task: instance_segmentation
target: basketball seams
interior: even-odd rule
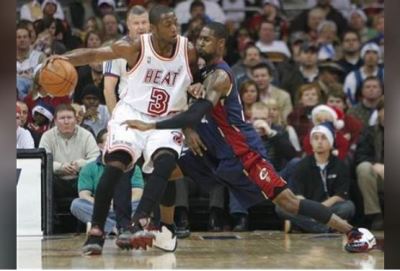
[[[44,68],[41,73],[40,78],[41,84],[46,91],[51,94],[55,96],[62,96],[69,95],[75,88],[77,84],[78,79],[78,75],[76,69],[68,62],[64,60],[60,60],[56,59],[51,65]]]

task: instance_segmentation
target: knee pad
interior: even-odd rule
[[[167,187],[166,188],[162,199],[160,203],[164,206],[169,207],[173,206],[175,204],[176,192],[176,188],[175,181],[168,181]]]
[[[176,162],[177,158],[176,153],[173,152],[168,150],[161,150],[161,152],[157,152],[154,156],[153,162],[154,168],[154,170],[152,174],[156,175],[166,180],[168,180],[172,172],[175,168],[177,163]]]
[[[116,152],[107,153],[105,154],[104,159],[105,162],[118,161],[122,163],[126,166],[127,166],[132,162],[132,158],[130,154],[128,152],[124,151],[114,151]]]

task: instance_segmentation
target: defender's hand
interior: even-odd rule
[[[206,147],[200,138],[200,136],[193,130],[189,128],[186,129],[185,128],[183,132],[184,132],[186,144],[195,155],[198,155],[203,156],[203,150],[206,151],[207,149]]]
[[[201,83],[197,83],[190,85],[187,89],[188,93],[197,99],[206,97],[205,96],[205,92],[206,94],[204,87]]]
[[[127,125],[126,129],[130,128],[135,129],[142,131],[146,131],[148,130],[155,129],[155,123],[148,123],[137,120],[127,120],[120,124],[122,125]]]

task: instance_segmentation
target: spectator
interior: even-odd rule
[[[300,57],[301,47],[304,42],[308,42],[308,37],[306,33],[301,31],[299,31],[291,34],[288,41],[289,47],[290,50],[292,55],[292,59],[294,63],[300,63]]]
[[[378,32],[374,29],[367,26],[367,17],[363,10],[361,9],[354,8],[351,12],[350,10],[349,19],[349,28],[353,30],[358,32],[361,38],[361,43],[364,43],[374,38],[378,35]]]
[[[222,23],[225,23],[226,19],[226,16],[221,7],[219,4],[212,0],[201,0],[204,4],[205,8],[205,13],[211,20]],[[187,1],[183,1],[177,4],[175,8],[175,13],[178,20],[178,24],[183,25],[181,24],[187,23],[190,19],[191,15],[190,11],[190,7],[193,1],[194,0],[189,0]]]
[[[352,107],[359,102],[359,97],[361,88],[364,80],[368,77],[372,76],[377,77],[383,85],[384,67],[379,66],[380,50],[378,46],[374,43],[368,43],[363,46],[361,53],[361,57],[363,60],[363,66],[349,73],[345,79],[344,86],[344,90],[348,98],[348,102]]]
[[[261,63],[266,63],[270,67],[274,77],[277,77],[277,74],[274,68],[272,63],[271,63],[263,57],[262,58],[261,53],[257,46],[250,44],[244,49],[243,56],[232,68],[236,81],[237,85],[240,86],[243,82],[253,78],[252,75],[252,68],[257,65]]]
[[[256,43],[256,45],[265,56],[268,56],[268,58],[275,62],[274,59],[277,54],[281,55],[282,57],[277,56],[276,60],[278,63],[280,59],[291,58],[291,54],[285,42],[281,40],[277,40],[275,37],[274,27],[274,23],[269,21],[263,21],[260,26],[258,34],[259,39]]]
[[[104,88],[103,62],[95,62],[88,65],[81,66],[77,68],[78,76],[78,81],[77,85],[73,94],[73,101],[77,103],[82,104],[82,93],[85,86],[90,85],[94,85],[101,90],[105,89]],[[104,95],[102,90],[100,93],[100,103],[105,105],[105,100]]]
[[[28,123],[27,128],[31,133],[34,140],[35,145],[36,149],[39,145],[40,140],[44,132],[45,132],[50,129],[51,124],[52,124],[54,113],[54,108],[50,105],[42,101],[39,101],[32,110],[32,121]]]
[[[115,41],[121,38],[122,37],[120,33],[119,34],[118,23],[118,19],[116,15],[111,13],[112,14],[107,14],[102,17],[103,31],[103,40],[104,44],[110,44]]]
[[[96,138],[95,134],[92,128],[89,126],[83,123],[84,113],[85,115],[84,106],[82,105],[80,105],[76,103],[72,103],[71,105],[74,109],[76,114],[77,125],[78,125],[87,130],[92,134],[94,138]]]
[[[346,220],[350,220],[353,216],[355,212],[355,206],[348,198],[350,184],[351,182],[349,168],[341,161],[336,157],[330,154],[334,144],[334,134],[332,124],[324,123],[314,127],[311,132],[311,144],[313,148],[313,154],[307,156],[299,162],[293,176],[295,180],[294,189],[295,194],[300,198],[304,198],[320,202],[327,207],[334,213]],[[290,232],[291,228],[290,224],[292,223],[303,232],[322,233],[332,232],[329,227],[309,218],[299,215],[293,215],[289,214],[278,207],[276,207],[277,214],[281,217],[291,222],[285,222],[285,232]]]
[[[41,5],[41,7],[43,14],[43,18],[48,17],[63,20],[65,19],[64,13],[62,7],[58,1],[56,0],[44,0]]]
[[[101,46],[102,42],[102,41],[101,37],[99,33],[94,31],[89,31],[86,35],[84,42],[85,49],[86,48],[98,48]]]
[[[17,106],[20,110],[20,126],[24,128],[26,128],[28,116],[28,106],[22,101],[18,101],[17,99],[16,104]]]
[[[86,224],[90,223],[93,211],[94,201],[94,195],[101,175],[104,170],[104,166],[101,155],[96,160],[85,165],[80,171],[78,181],[78,189],[79,197],[73,200],[70,207],[71,213],[81,221]],[[134,170],[134,174],[130,174],[131,200],[131,215],[135,212],[137,206],[143,192],[144,183],[142,173],[137,165]],[[116,228],[119,228],[123,225],[117,225],[116,211],[117,209],[115,205],[118,200],[116,197],[116,193],[114,193],[114,202],[113,200],[114,207],[111,207],[105,223],[105,232],[108,234],[116,231]],[[106,142],[107,130],[104,129],[98,133],[96,140],[99,148],[102,150]],[[90,226],[86,228],[90,229]]]
[[[304,138],[309,132],[312,129],[313,125],[311,118],[311,112],[314,107],[320,103],[321,99],[321,92],[317,84],[306,84],[299,87],[298,98],[298,102],[295,106],[293,110],[288,116],[287,120],[289,125],[293,126],[298,136],[299,140],[301,144],[304,142]]]
[[[196,22],[202,22],[203,25],[212,21],[209,16],[206,15],[205,10],[205,5],[203,1],[199,0],[194,0],[190,5],[190,18],[187,23],[183,23],[181,27],[181,32],[184,33],[188,32],[189,29],[191,25],[191,23]]]
[[[28,29],[30,33],[30,42],[32,46],[35,43],[37,36],[35,28],[33,22],[32,22],[28,20],[20,20],[17,25],[17,29],[20,26]]]
[[[269,124],[270,122],[272,126],[282,127],[287,135],[288,138],[292,145],[295,149],[298,154],[300,154],[302,150],[300,144],[299,139],[295,130],[292,126],[287,124],[287,120],[283,118],[281,109],[278,105],[277,101],[275,99],[271,98],[265,103],[268,109],[268,118]]]
[[[318,26],[318,21],[319,19],[323,20],[324,19],[332,21],[337,25],[338,29],[338,35],[342,35],[347,26],[347,23],[342,14],[331,5],[331,0],[318,0],[316,6],[311,9],[307,9],[302,12],[296,17],[292,20],[291,25],[289,30],[290,32],[299,31],[303,31],[308,32],[310,25],[306,23],[312,20],[317,21],[314,25]],[[313,12],[317,9],[319,9],[318,13],[320,13],[318,20],[313,19],[311,18]]]
[[[283,114],[283,118],[286,119],[288,115],[292,110],[292,105],[291,101],[290,96],[287,92],[274,86],[269,82],[272,81],[272,73],[270,67],[264,63],[260,63],[252,68],[252,75],[254,80],[257,84],[260,94],[260,101],[265,102],[270,98],[275,98],[278,104],[282,109]]]
[[[378,115],[378,122],[376,125],[367,127],[362,134],[355,153],[356,171],[358,185],[362,194],[364,203],[364,213],[367,219],[372,222],[371,228],[374,230],[383,230],[383,216],[380,204],[379,203],[379,193],[383,191],[384,177],[384,98],[382,97],[377,105]]]
[[[312,42],[317,42],[318,36],[318,27],[323,20],[328,20],[326,17],[326,13],[321,8],[317,7],[311,9],[307,17],[307,24],[305,28],[299,29],[300,31],[304,31],[308,36],[309,41]]]
[[[317,81],[316,81],[321,89],[322,99],[323,102],[326,102],[327,98],[328,95],[331,90],[332,86],[338,84],[343,81],[343,70],[341,66],[332,61],[327,61],[320,63],[318,67],[319,71],[319,75]]]
[[[251,30],[253,35],[258,34],[254,31],[260,29],[261,22],[266,21],[272,22],[274,26],[274,32],[276,40],[281,40],[286,41],[288,37],[288,29],[289,25],[288,22],[282,13],[282,9],[281,4],[279,0],[262,0],[262,7],[260,13],[253,16],[247,20],[246,24],[247,28]]]
[[[303,83],[311,83],[317,80],[318,76],[319,76],[318,61],[318,56],[319,48],[315,44],[309,43],[303,43],[300,50],[300,63],[299,70],[303,77]]]
[[[326,105],[322,104],[315,107],[311,112],[313,125],[316,126],[322,123],[329,122],[333,124],[333,134],[335,143],[333,146],[333,154],[341,160],[345,160],[348,154],[349,148],[349,140],[346,138],[341,130],[344,126],[344,120],[343,122],[344,113],[336,108],[332,108]],[[303,145],[303,149],[307,155],[311,155],[313,151],[313,147],[310,140],[311,136],[311,132],[304,138]]]
[[[317,30],[317,36],[318,34],[317,42],[319,46],[318,59],[322,61],[327,60],[336,60],[337,40],[337,28],[336,24],[332,21],[323,21],[318,25]]]
[[[56,201],[65,198],[76,197],[77,193],[77,178],[81,168],[89,162],[94,161],[99,154],[99,149],[93,136],[86,130],[76,125],[75,111],[71,105],[67,104],[60,104],[55,110],[55,127],[45,132],[42,137],[39,146],[46,149],[46,151],[53,155],[53,169],[54,173],[53,177],[54,189],[54,194]]]
[[[18,92],[18,99],[23,100],[27,95],[33,84],[33,76],[34,68],[45,59],[45,55],[40,52],[36,50],[31,49],[31,42],[30,31],[25,27],[21,26],[17,26],[16,33],[16,80]]]
[[[252,105],[258,101],[259,101],[260,97],[260,95],[256,82],[252,80],[247,80],[241,84],[239,89],[239,93],[243,107],[244,115],[246,120],[250,122],[251,116],[251,109]]]
[[[84,87],[81,95],[81,99],[83,104],[84,112],[83,119],[83,123],[91,128],[94,132],[95,136],[102,130],[106,128],[110,117],[107,107],[105,105],[99,104],[100,100],[100,89],[93,84],[89,84]]]
[[[343,57],[336,62],[344,69],[345,76],[347,75],[352,71],[356,70],[362,66],[362,60],[360,56],[361,40],[358,32],[352,30],[348,30],[343,34],[342,41],[342,51]]]
[[[116,5],[114,0],[99,0],[97,1],[97,5],[99,16],[101,18],[108,14],[111,14],[115,12]]]
[[[353,157],[354,152],[360,136],[363,126],[362,122],[357,118],[351,115],[347,114],[347,110],[346,97],[342,90],[342,86],[339,84],[331,86],[331,90],[328,95],[326,105],[337,108],[344,112],[345,112],[344,119],[344,126],[341,130],[344,136],[349,142],[350,148],[349,150],[350,158]]]
[[[16,109],[16,148],[19,149],[29,149],[34,148],[34,141],[30,132],[26,129],[22,127],[21,122],[21,110],[17,104]]]
[[[376,77],[371,76],[365,79],[362,85],[361,90],[361,101],[357,104],[348,110],[348,114],[357,117],[362,123],[364,127],[369,126],[369,121],[372,115],[378,104],[380,99],[383,95],[383,87],[380,80]]]

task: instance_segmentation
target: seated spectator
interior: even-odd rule
[[[65,17],[61,4],[57,1],[59,0],[44,0],[41,5],[42,13],[43,11],[43,18],[48,17],[63,20],[65,19]]]
[[[88,31],[86,35],[84,40],[84,44],[85,48],[97,48],[101,46],[102,42],[102,41],[101,37],[99,33],[95,31]]]
[[[361,57],[364,63],[360,68],[353,71],[349,73],[345,79],[344,86],[344,91],[348,98],[348,103],[352,106],[356,105],[359,101],[362,86],[365,79],[372,76],[377,77],[383,85],[384,81],[384,67],[379,66],[380,52],[379,46],[374,43],[366,43],[362,48],[361,53]]]
[[[356,70],[362,66],[362,60],[360,56],[361,40],[358,32],[352,30],[348,30],[343,34],[342,41],[342,58],[337,61],[337,62],[343,69],[346,76],[352,71]]]
[[[302,31],[309,32],[310,29],[313,29],[313,26],[317,27],[320,21],[325,20],[323,19],[334,21],[338,28],[338,34],[341,35],[347,27],[347,22],[340,12],[331,5],[331,1],[323,0],[317,0],[317,4],[309,9],[306,9],[293,19],[290,25],[289,29],[290,33],[297,31]]]
[[[362,122],[357,118],[351,115],[347,114],[346,96],[342,90],[342,86],[339,84],[331,86],[331,90],[328,95],[326,105],[331,107],[335,107],[339,109],[345,113],[344,118],[344,126],[341,130],[344,136],[349,142],[350,147],[349,152],[350,157],[349,158],[353,157],[354,152],[360,136],[363,126]]]
[[[333,86],[338,84],[341,82],[343,82],[343,78],[344,72],[341,66],[340,66],[336,63],[332,61],[326,61],[319,64],[319,75],[317,81],[318,84],[321,90],[322,98],[322,102],[326,102],[328,96]]]
[[[17,25],[16,34],[16,83],[18,91],[18,100],[22,100],[28,95],[29,91],[32,87],[33,83],[34,70],[36,66],[44,60],[45,56],[44,54],[38,51],[31,48],[31,38],[29,29],[20,25]]]
[[[383,95],[383,87],[380,80],[376,77],[367,77],[363,82],[361,88],[361,99],[359,103],[350,108],[347,112],[348,114],[353,116],[359,119],[362,123],[364,127],[369,126],[369,121],[378,104],[380,99]]]
[[[295,130],[298,136],[301,145],[303,142],[305,137],[309,132],[312,129],[313,125],[311,118],[311,112],[314,107],[320,104],[321,98],[321,92],[317,84],[306,84],[299,87],[298,97],[298,101],[293,110],[288,116],[287,123],[292,126]]]
[[[26,129],[21,126],[21,110],[17,104],[16,109],[16,148],[19,149],[29,149],[34,148],[34,141],[30,132]]]
[[[349,28],[353,30],[358,32],[361,38],[361,43],[364,43],[374,38],[378,35],[378,32],[374,29],[367,26],[367,23],[368,19],[366,15],[362,9],[355,8],[350,11],[350,12],[348,20],[349,20]]]
[[[337,156],[340,160],[344,160],[347,157],[349,149],[349,140],[346,138],[341,130],[344,126],[344,120],[343,122],[344,115],[343,111],[337,108],[332,108],[324,104],[315,107],[312,111],[312,121],[314,126],[318,125],[322,123],[329,122],[333,124],[334,130],[333,129],[334,135],[335,143],[333,147],[333,154]],[[310,133],[304,138],[303,145],[303,149],[307,155],[312,155],[313,151],[310,139],[312,133]]]
[[[76,103],[72,103],[71,105],[74,109],[76,113],[76,115],[77,125],[78,125],[87,130],[94,136],[92,137],[96,137],[94,132],[92,128],[89,126],[83,123],[84,113],[85,115],[84,106],[82,105],[80,105]]]
[[[20,20],[17,25],[17,29],[19,25],[20,26],[21,26],[28,29],[30,33],[30,35],[31,45],[35,43],[37,36],[35,28],[33,22],[28,20]]]
[[[222,23],[225,23],[226,19],[226,16],[222,9],[222,8],[219,4],[212,0],[201,0],[204,4],[204,11],[205,13],[211,20]],[[175,13],[178,20],[178,24],[181,25],[186,23],[190,20],[191,14],[190,10],[191,4],[195,1],[193,0],[189,0],[187,1],[182,1],[178,3],[175,7]],[[202,12],[199,6],[196,11],[191,11],[194,12]]]
[[[239,87],[244,81],[251,79],[255,79],[252,76],[252,68],[261,63],[264,63],[268,65],[273,73],[273,78],[277,77],[277,74],[274,68],[274,65],[268,61],[268,60],[261,56],[261,52],[255,45],[250,43],[244,50],[243,55],[237,63],[233,65],[232,70],[234,74],[236,82]]]
[[[260,95],[260,101],[267,102],[269,98],[274,98],[282,109],[283,117],[285,120],[293,108],[291,101],[290,95],[286,91],[279,88],[271,84],[272,79],[272,72],[269,66],[263,63],[260,63],[252,68],[252,76],[257,84]]]
[[[247,80],[241,84],[239,89],[239,93],[243,107],[244,115],[246,120],[250,122],[251,116],[251,107],[255,102],[259,101],[260,97],[257,85],[253,80]]]
[[[98,183],[105,167],[102,161],[101,155],[95,160],[97,161],[90,162],[83,167],[79,173],[78,184],[78,189],[79,197],[73,200],[70,207],[71,213],[84,223],[88,225],[91,221],[94,205],[94,197]],[[131,215],[133,215],[136,209],[143,192],[144,183],[142,174],[140,168],[136,166],[134,170],[134,174],[129,174],[131,175],[129,179],[131,190]],[[117,225],[116,212],[117,208],[111,206],[105,224],[105,233],[117,232],[115,231],[121,228],[121,225]],[[96,140],[99,148],[102,150],[106,142],[107,134],[107,130],[104,129],[98,133]],[[118,200],[116,197],[116,193],[114,193],[113,205],[117,204]],[[86,229],[90,229],[90,225]]]
[[[337,25],[332,21],[325,20],[320,23],[317,28],[317,36],[318,34],[317,43],[319,46],[318,59],[321,61],[332,60],[336,60],[336,52],[338,44],[337,37]]]
[[[77,193],[77,181],[78,175],[82,167],[88,163],[95,160],[100,153],[94,137],[87,131],[76,124],[75,111],[70,104],[62,104],[56,107],[54,119],[55,127],[45,132],[42,136],[39,147],[45,148],[47,152],[53,154],[53,174],[54,194],[56,202],[56,212],[62,208],[58,204],[61,199],[76,197]],[[69,208],[70,203],[67,204]]]
[[[120,33],[119,27],[119,23],[118,19],[116,15],[112,13],[103,16],[102,19],[103,39],[104,45],[108,45],[116,41],[122,37]]]
[[[348,199],[349,191],[349,187],[351,182],[349,168],[340,160],[331,154],[334,143],[334,133],[332,124],[328,123],[323,123],[314,127],[311,132],[311,143],[313,150],[313,154],[307,156],[299,162],[293,175],[294,181],[294,193],[300,198],[304,198],[320,202],[331,210],[335,214],[346,220],[350,220],[353,216],[355,212],[355,205]],[[292,222],[296,228],[304,232],[317,233],[325,233],[333,231],[329,227],[310,218],[299,215],[293,215],[286,212],[276,206],[276,212],[281,218],[286,219],[285,224],[285,232],[291,232],[292,228]]]
[[[253,35],[257,34],[256,30],[260,28],[261,23],[264,21],[269,21],[274,23],[274,29],[275,37],[280,40],[286,41],[288,37],[288,28],[289,24],[284,15],[283,17],[281,4],[279,0],[262,0],[262,7],[259,14],[250,17],[245,23],[247,27],[252,33]]]
[[[278,105],[275,99],[271,98],[265,103],[268,109],[268,118],[269,124],[270,122],[272,126],[282,127],[286,134],[289,139],[290,142],[295,149],[298,154],[300,154],[302,150],[300,144],[299,139],[295,130],[292,126],[287,124],[287,120],[282,118],[282,111]]]
[[[303,83],[310,83],[315,82],[318,78],[319,74],[318,61],[318,55],[319,49],[317,45],[310,43],[303,43],[300,49],[300,55],[299,57],[300,61],[299,66],[299,70],[303,77]]]
[[[191,23],[196,21],[201,22],[203,26],[204,25],[212,21],[209,16],[206,15],[205,10],[205,5],[204,1],[196,0],[190,3],[190,17],[187,23],[183,23],[181,27],[181,32],[184,33],[188,32],[190,28]]]
[[[371,230],[383,230],[383,216],[381,207],[379,201],[379,192],[383,192],[384,178],[384,98],[382,97],[377,105],[378,115],[378,123],[373,126],[366,127],[361,135],[355,154],[356,171],[357,181],[363,198],[364,206],[364,213],[371,224]]]
[[[39,143],[43,133],[50,129],[53,120],[54,112],[54,108],[50,105],[42,101],[38,101],[40,102],[32,109],[32,122],[28,122],[27,128],[31,133],[34,139],[36,149],[39,145]]]
[[[104,88],[104,84],[103,63],[101,62],[95,62],[88,65],[80,66],[77,68],[78,76],[78,81],[77,85],[73,94],[73,101],[77,103],[82,104],[82,92],[86,85],[94,85],[101,90],[105,89]],[[100,93],[100,103],[105,105],[105,100],[104,95],[102,90]]]
[[[110,117],[107,107],[105,105],[99,104],[100,100],[100,89],[94,85],[90,84],[85,86],[83,90],[81,95],[81,99],[83,104],[84,112],[83,119],[83,123],[91,128],[94,132],[96,137],[99,131],[106,128]]]
[[[260,26],[258,34],[259,39],[255,44],[260,50],[263,55],[266,56],[274,62],[276,61],[273,58],[279,54],[283,57],[275,59],[278,62],[286,58],[291,58],[291,54],[285,42],[281,40],[277,40],[275,37],[274,27],[274,23],[269,21],[263,21]]]
[[[322,8],[318,7],[313,7],[309,12],[306,20],[306,26],[303,28],[299,28],[295,30],[298,31],[302,31],[306,33],[310,42],[317,42],[318,36],[318,27],[322,21],[327,20],[329,19],[327,17],[326,19],[326,14]],[[296,17],[292,22],[291,26],[292,25],[296,19]]]
[[[20,110],[20,125],[21,127],[26,128],[27,124],[28,114],[28,106],[22,101],[18,101],[17,99],[16,104],[17,106]]]

